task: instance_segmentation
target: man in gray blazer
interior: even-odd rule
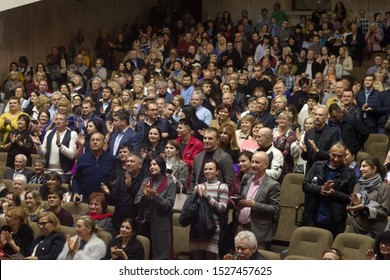
[[[203,141],[204,147],[204,151],[201,152],[194,157],[193,169],[192,169],[190,185],[190,191],[191,193],[197,183],[202,183],[206,180],[204,175],[203,168],[205,161],[209,159],[213,159],[217,161],[220,167],[219,171],[218,178],[221,183],[226,183],[230,189],[232,188],[234,173],[233,161],[230,155],[225,152],[220,146],[220,134],[218,130],[214,127],[210,127],[205,130]]]
[[[233,199],[232,201],[238,213],[238,221],[237,232],[248,230],[252,231],[255,235],[258,242],[259,248],[263,248],[268,249],[275,234],[276,234],[277,226],[280,210],[280,187],[279,183],[266,174],[269,159],[267,154],[262,151],[257,151],[252,158],[252,174],[248,174],[244,176],[241,182],[241,199],[237,200]]]

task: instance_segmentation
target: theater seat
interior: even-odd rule
[[[374,249],[375,240],[369,236],[353,233],[342,233],[337,235],[333,243],[332,247],[337,249],[344,254],[347,260],[366,260],[366,249]]]

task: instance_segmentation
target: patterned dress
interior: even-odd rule
[[[274,146],[282,152],[284,159],[283,174],[286,174],[292,172],[294,167],[294,161],[293,157],[291,153],[291,144],[295,142],[296,140],[296,134],[294,130],[288,129],[286,133],[282,134],[281,135],[276,127],[273,131],[273,142]]]
[[[206,199],[213,211],[213,216],[215,220],[217,228],[213,235],[210,236],[209,240],[190,239],[190,243],[189,245],[190,251],[205,250],[214,253],[218,255],[218,244],[220,232],[219,213],[226,211],[229,192],[228,186],[226,184],[220,183],[218,179],[216,179],[204,183],[207,187],[208,197],[203,197],[200,199]],[[218,191],[219,193],[219,202],[218,199]],[[195,186],[195,192],[197,189]]]

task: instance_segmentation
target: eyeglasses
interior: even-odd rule
[[[38,222],[37,225],[41,227],[45,227],[48,223],[52,223],[49,221],[45,222]]]

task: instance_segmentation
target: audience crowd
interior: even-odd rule
[[[53,47],[42,63],[30,65],[26,56],[20,56],[19,61],[10,63],[9,73],[2,83],[0,127],[2,152],[7,154],[3,177],[12,181],[13,191],[0,184],[0,195],[5,198],[0,211],[7,223],[1,229],[0,249],[3,255],[31,259],[143,259],[145,255],[136,236],[140,233],[151,240],[151,259],[174,259],[172,215],[176,197],[187,192],[187,202],[195,201],[199,218],[191,223],[189,246],[193,259],[264,259],[256,248],[269,250],[277,229],[280,212],[280,185],[288,173],[305,173],[302,189],[305,194],[304,225],[328,229],[334,237],[346,230],[347,215],[353,216],[348,231],[377,238],[389,229],[390,193],[386,171],[390,166],[390,154],[383,163],[371,155],[360,163],[354,160],[371,134],[390,134],[390,11],[368,15],[365,10],[354,11],[339,1],[331,12],[318,7],[310,16],[301,16],[298,24],[293,25],[279,3],[274,3],[272,13],[264,8],[259,15],[250,15],[243,9],[241,18],[233,20],[229,11],[218,12],[215,18],[207,14],[204,22],[197,22],[191,12],[178,13],[169,1],[160,1],[151,11],[151,23],[147,24],[139,17],[114,35],[102,28],[94,45],[80,27],[68,47]],[[75,219],[61,206],[61,202],[88,203],[88,212]],[[360,82],[353,75],[353,68],[360,65],[367,54],[374,62]],[[96,233],[100,230],[108,231],[113,237],[108,249]],[[388,240],[375,249],[381,258],[390,256]],[[64,236],[58,231],[60,226],[75,226],[76,236]],[[28,222],[36,222],[42,234],[35,242]],[[27,184],[42,184],[38,190],[25,190]],[[227,224],[227,211],[235,212],[232,224]],[[331,259],[330,255],[336,251],[330,249],[323,258]],[[107,210],[109,205],[116,207],[113,213]],[[38,154],[40,158],[33,161],[32,154]],[[49,207],[44,210],[43,201],[47,201]],[[370,250],[369,259],[377,258]],[[238,255],[230,254],[235,247]]]

